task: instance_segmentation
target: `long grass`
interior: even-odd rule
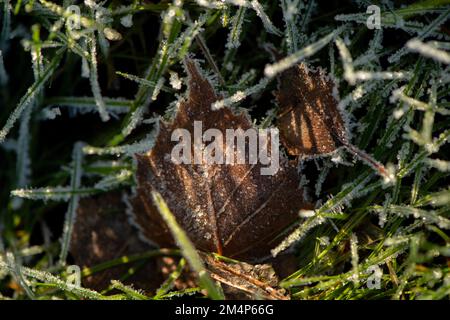
[[[221,290],[209,277],[199,255],[158,194],[154,195],[155,201],[181,249],[157,249],[110,261],[82,270],[82,278],[112,268],[168,255],[184,257],[155,293],[142,292],[114,278],[108,291],[100,292],[69,283],[66,268],[79,199],[118,189],[128,191],[135,187],[133,153],[148,151],[153,145],[158,117],[169,119],[186,87],[181,61],[187,54],[203,60],[202,67],[224,97],[213,106],[247,109],[260,127],[274,125],[277,108],[271,92],[276,88],[276,75],[300,61],[327,69],[339,86],[340,106],[350,125],[351,142],[388,168],[391,179],[383,179],[369,166],[342,150],[330,156],[307,161],[301,165],[305,172],[313,167],[317,175],[306,174],[302,183],[318,204],[312,215],[300,217],[289,233],[280,235],[283,241],[271,252],[277,257],[287,250],[295,259],[297,269],[278,283],[295,299],[448,299],[450,295],[450,163],[448,142],[450,138],[450,34],[447,25],[450,15],[450,0],[400,1],[227,1],[128,1],[125,6],[116,1],[96,2],[27,0],[17,1],[1,0],[0,6],[0,298],[29,299],[168,299],[189,295],[223,298]],[[198,274],[198,286],[176,292],[172,284],[188,266]],[[366,8],[371,4],[379,5],[381,29],[368,29]],[[275,47],[283,58],[274,61],[266,47]],[[68,13],[65,8],[78,2],[80,15]],[[80,21],[78,30],[69,29],[69,21]]]

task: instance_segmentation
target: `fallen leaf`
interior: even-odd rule
[[[132,201],[134,212],[134,219],[145,237],[162,246],[173,246],[174,242],[152,201],[151,192],[156,191],[162,195],[178,222],[198,249],[208,252],[217,252],[226,256],[250,259],[260,259],[269,255],[270,249],[276,246],[282,239],[281,233],[299,219],[298,214],[300,209],[311,208],[302,198],[302,191],[299,187],[299,176],[296,166],[280,156],[279,171],[273,175],[261,175],[261,163],[253,164],[210,164],[203,162],[199,164],[175,164],[169,155],[177,142],[171,141],[171,135],[174,130],[181,128],[186,129],[193,135],[195,121],[202,121],[204,131],[211,128],[218,129],[225,134],[226,129],[250,129],[253,125],[245,113],[236,114],[228,107],[217,110],[211,110],[211,104],[221,98],[215,92],[210,82],[202,76],[195,62],[187,59],[185,65],[189,76],[187,99],[181,102],[173,121],[160,123],[160,130],[153,148],[146,153],[137,155],[137,195]]]
[[[283,289],[277,288],[279,281],[278,277],[274,270],[270,264],[258,264],[254,265],[238,261],[226,261],[220,260],[210,255],[203,255],[203,259],[211,277],[215,280],[221,282],[227,299],[237,299],[241,300],[246,299],[286,300],[290,298]]]
[[[76,265],[82,268],[91,268],[103,263],[125,256],[150,251],[150,247],[139,239],[136,230],[128,222],[128,218],[125,212],[126,206],[121,200],[121,192],[109,192],[98,196],[81,199],[77,211],[77,219],[73,229],[70,252]],[[146,259],[141,267],[130,277],[123,282],[127,284],[132,284],[138,288],[152,291],[156,289],[164,279],[155,259]],[[96,290],[102,290],[108,287],[111,279],[121,279],[135,264],[127,264],[125,260],[121,265],[97,272],[83,278],[83,285]]]
[[[320,68],[314,69],[310,68],[303,62],[283,72],[279,79],[279,88],[275,95],[280,109],[277,122],[280,132],[281,142],[289,154],[302,158],[329,154],[335,151],[340,147],[344,147],[351,153],[373,168],[381,176],[387,181],[393,181],[394,177],[384,166],[371,156],[351,143],[348,138],[347,127],[342,113],[338,106],[337,90],[333,79]]]
[[[346,127],[338,106],[338,102],[333,94],[335,86],[334,81],[321,69],[309,69],[305,63],[301,63],[282,73],[279,80],[279,88],[275,95],[280,108],[277,122],[280,132],[281,141],[290,155],[301,156],[311,156],[330,153],[342,145],[342,141],[347,141]]]

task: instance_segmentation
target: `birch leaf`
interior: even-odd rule
[[[177,220],[197,248],[207,252],[216,252],[227,256],[251,259],[260,259],[269,255],[270,249],[276,246],[281,240],[280,234],[298,220],[299,209],[312,208],[302,198],[303,191],[299,189],[299,177],[296,166],[280,155],[279,160],[279,170],[273,175],[262,175],[260,170],[263,166],[260,161],[250,165],[248,160],[243,164],[216,164],[202,160],[195,164],[175,164],[171,158],[171,153],[177,142],[171,141],[172,133],[177,129],[185,129],[194,137],[194,121],[201,121],[203,132],[209,129],[217,129],[225,135],[227,129],[239,129],[246,130],[252,128],[252,123],[245,113],[235,114],[228,106],[217,110],[211,110],[211,104],[222,98],[216,94],[212,85],[202,74],[194,61],[186,60],[185,64],[188,75],[188,91],[187,98],[181,102],[177,113],[170,123],[160,122],[160,131],[153,148],[146,153],[137,155],[137,196],[133,201],[135,222],[139,225],[144,236],[162,246],[174,245],[174,242],[152,201],[152,191],[159,191]],[[222,151],[229,147],[224,138]],[[190,140],[190,149],[194,150],[194,139]],[[274,150],[267,147],[270,155],[275,154]],[[234,147],[234,157],[238,150]]]
[[[338,107],[338,103],[333,93],[335,85],[333,80],[325,74],[322,69],[313,70],[308,68],[303,62],[281,73],[279,81],[279,89],[275,94],[280,110],[278,121],[281,141],[290,155],[296,155],[311,156],[321,154],[326,154],[335,151],[347,138],[345,123]]]

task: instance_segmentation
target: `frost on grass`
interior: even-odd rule
[[[104,299],[105,297],[95,291],[77,286],[67,281],[55,276],[48,272],[25,267],[3,261],[0,255],[0,269],[5,269],[11,272],[19,272],[24,277],[28,277],[40,281],[44,283],[52,284],[58,288],[62,290],[67,292],[72,293],[79,297],[98,300],[99,299]]]
[[[359,264],[358,245],[358,239],[356,235],[352,233],[350,240],[351,261],[352,267],[352,272],[351,281],[352,281],[356,284],[358,284],[359,280],[359,269],[358,262]]]
[[[288,53],[291,54],[298,50],[299,36],[299,32],[297,24],[298,22],[298,12],[301,5],[298,0],[281,0],[280,6],[281,6],[283,14],[283,19],[285,23],[285,36],[288,49]]]
[[[450,64],[450,54],[443,50],[438,49],[433,43],[424,43],[421,41],[417,39],[412,39],[406,44],[409,50],[420,53],[421,54],[425,56],[433,59],[439,62],[441,62],[445,64]]]
[[[65,265],[70,245],[70,239],[71,241],[73,227],[76,219],[76,212],[79,202],[80,196],[76,194],[72,194],[70,198],[66,215],[63,227],[63,232],[61,242],[61,249],[59,257],[61,265]],[[70,187],[74,190],[78,189],[81,185],[82,169],[83,153],[82,151],[83,143],[77,142],[73,148],[72,163],[72,172],[71,176]]]
[[[91,58],[90,65],[90,80],[92,92],[94,96],[97,107],[102,121],[108,121],[110,118],[108,113],[106,109],[105,103],[102,96],[100,87],[98,81],[97,58],[96,44],[95,37],[88,42],[90,49],[90,54]]]
[[[17,156],[16,179],[16,188],[22,188],[29,184],[29,181],[31,173],[31,161],[29,153],[29,149],[30,139],[29,133],[30,127],[29,127],[32,109],[31,107],[24,111],[22,117],[19,129],[19,137],[17,141]],[[13,209],[18,209],[22,204],[22,199],[18,198],[15,198],[12,203]]]
[[[272,23],[267,15],[264,11],[262,5],[256,0],[251,0],[251,6],[256,13],[260,18],[266,30],[270,33],[277,35],[281,35],[281,31],[276,28]]]
[[[233,0],[215,1],[201,0],[197,0],[197,4],[210,8],[222,8],[224,4],[229,4],[239,6],[238,12],[243,13],[243,11],[239,11],[240,8],[249,8],[253,9],[261,20],[266,31],[273,34],[278,35],[282,35],[281,31],[274,26],[269,17],[265,12],[263,7],[259,1],[255,0]]]
[[[131,144],[123,145],[112,147],[95,147],[87,145],[83,149],[83,153],[90,155],[120,155],[125,154],[130,156],[136,153],[141,153],[150,150],[153,146],[155,142],[155,134],[158,130],[157,128],[154,133],[149,135],[145,138],[135,143]]]
[[[43,187],[45,188],[23,189],[17,189],[12,191],[11,194],[13,196],[33,200],[41,200],[48,201],[46,200],[61,201],[68,201],[71,196],[73,191],[71,187]]]
[[[304,59],[313,55],[325,46],[337,36],[344,29],[341,27],[330,33],[324,37],[317,41],[313,43],[282,59],[274,64],[268,65],[265,67],[264,72],[267,77],[272,77],[295,65],[300,61]]]
[[[17,140],[17,147],[16,184],[16,188],[22,188],[29,184],[31,173],[31,161],[29,151],[31,138],[29,134],[30,130],[30,123],[34,107],[36,106],[40,99],[39,98],[42,94],[41,89],[37,93],[38,98],[24,112],[21,117],[19,129],[19,136]],[[33,72],[35,80],[38,80],[43,70],[43,62],[42,51],[38,48],[34,46],[31,51]],[[13,209],[17,209],[21,207],[22,203],[22,198],[13,198],[12,205]]]
[[[230,29],[228,35],[228,40],[226,44],[227,49],[238,48],[240,45],[240,37],[242,30],[242,26],[244,22],[247,8],[244,6],[237,8],[237,11],[233,17],[231,22],[230,25]]]
[[[132,177],[133,176],[133,172],[129,170],[123,169],[125,170],[121,170],[118,174],[109,176],[105,176],[101,181],[97,182],[94,186],[95,189],[99,189],[105,191],[114,189],[123,184],[128,182]]]
[[[354,63],[350,53],[343,40],[338,37],[335,41],[337,48],[338,46],[339,51],[342,61],[344,69],[344,77],[351,85],[355,85],[359,81],[382,80],[404,79],[408,79],[412,75],[408,72],[402,71],[367,71],[363,70],[355,71],[354,68]]]
[[[170,84],[174,90],[180,90],[182,86],[182,82],[179,77],[178,73],[171,71],[170,74]]]
[[[47,120],[49,115],[51,119],[55,115],[61,115],[61,110],[58,113],[57,109],[67,110],[70,116],[74,116],[78,114],[97,112],[98,108],[94,97],[67,96],[65,97],[53,97],[45,100],[46,106],[42,111],[42,118]],[[116,98],[102,97],[105,104],[106,110],[109,114],[115,116],[129,112],[130,108],[132,104],[132,100],[128,100],[123,98]],[[58,107],[54,109],[51,107]]]
[[[450,8],[449,8],[438,16],[435,20],[430,23],[424,28],[420,31],[417,37],[418,40],[422,40],[428,37],[437,29],[449,18],[450,14]],[[397,62],[401,57],[407,53],[408,47],[409,46],[404,46],[396,52],[390,56],[388,57],[388,61],[391,63]]]
[[[0,131],[0,143],[3,142],[6,137],[10,131],[13,127],[15,123],[20,117],[26,108],[30,107],[35,99],[46,83],[50,78],[58,65],[64,51],[64,49],[59,49],[55,56],[47,65],[40,76],[27,91],[25,95],[21,99],[19,103],[12,113],[9,116],[4,126]]]
[[[24,275],[21,264],[20,257],[16,257],[12,252],[6,252],[6,263],[2,261],[2,257],[0,254],[0,268],[4,268],[8,270],[26,293],[30,299],[34,299],[35,295],[30,286],[31,284]]]
[[[450,229],[450,220],[438,214],[438,212],[434,210],[428,210],[420,209],[408,206],[391,205],[386,208],[391,213],[406,217],[410,216],[421,221],[426,224],[434,224],[443,229]],[[376,207],[374,211],[379,212],[384,209],[380,207]]]
[[[426,161],[427,165],[428,165],[439,170],[439,171],[446,172],[450,172],[450,161],[447,161],[439,159],[427,159]]]
[[[243,100],[247,97],[263,90],[267,85],[270,80],[271,79],[263,78],[257,84],[243,91],[238,91],[229,97],[215,102],[211,105],[211,109],[214,110],[218,110],[227,106],[231,106]]]
[[[141,84],[136,95],[134,103],[135,107],[130,116],[127,123],[122,130],[122,135],[127,136],[142,122],[145,112],[152,101],[156,100],[162,85],[163,80],[162,76],[166,71],[168,67],[168,61],[186,53],[182,50],[187,50],[195,38],[202,30],[203,25],[207,22],[208,14],[202,14],[197,20],[192,23],[177,37],[173,39],[169,38],[161,40],[157,55],[154,58],[153,63],[147,71],[143,79],[152,84],[149,89]],[[177,10],[171,7],[168,11],[163,14],[163,20],[174,21],[177,16]],[[174,26],[175,22],[166,24],[167,32],[167,38],[170,34],[170,32]],[[181,6],[181,3],[175,2],[176,7]],[[178,17],[180,20],[182,17]],[[168,42],[170,39],[172,42]]]
[[[291,245],[300,241],[314,228],[319,225],[323,224],[327,220],[320,215],[316,213],[313,217],[308,218],[305,222],[301,223],[300,227],[299,227],[281,242],[278,246],[271,250],[272,257],[275,257],[282,252],[289,248]]]
[[[265,82],[304,59],[313,65],[331,66],[332,77],[341,84],[339,108],[353,114],[348,129],[354,133],[354,143],[384,163],[395,162],[386,168],[387,181],[375,180],[371,170],[353,163],[345,163],[353,167],[335,169],[334,163],[343,163],[341,153],[335,153],[333,160],[319,159],[318,176],[300,175],[301,195],[316,195],[316,210],[300,210],[292,227],[278,236],[285,241],[271,252],[277,254],[301,239],[298,256],[302,265],[282,283],[292,294],[292,298],[320,299],[389,298],[401,299],[416,298],[442,299],[448,297],[449,278],[439,260],[449,250],[434,238],[446,238],[450,224],[447,214],[450,198],[448,185],[444,180],[450,168],[447,150],[450,134],[446,119],[450,115],[448,98],[450,47],[444,25],[448,20],[449,9],[439,1],[401,6],[392,1],[380,1],[382,30],[367,31],[367,1],[360,0],[348,5],[358,13],[349,13],[345,7],[334,20],[345,22],[341,32],[323,37],[336,28],[321,11],[323,4],[316,1],[281,0],[277,2],[242,0],[207,1],[197,0],[194,4],[176,0],[163,5],[123,6],[88,0],[80,4],[83,13],[71,14],[55,2],[40,0],[13,7],[10,1],[2,1],[0,50],[0,88],[16,94],[9,87],[17,66],[5,64],[10,61],[10,44],[24,37],[25,50],[32,50],[35,39],[20,22],[11,24],[12,10],[34,9],[26,13],[28,20],[39,14],[39,23],[45,28],[38,40],[44,56],[34,56],[40,65],[32,66],[36,81],[15,109],[8,105],[2,118],[0,137],[2,152],[18,155],[16,179],[5,179],[18,184],[5,186],[13,196],[34,200],[70,202],[65,227],[65,234],[78,198],[130,185],[132,181],[130,158],[134,153],[143,153],[154,147],[154,136],[142,138],[141,133],[155,123],[155,118],[144,120],[145,112],[162,106],[167,117],[179,111],[181,101],[174,91],[182,89],[178,63],[186,54],[204,52],[208,60],[224,61],[223,75],[229,94],[215,105],[221,111],[229,105],[238,104],[251,94],[272,90]],[[28,189],[29,114],[37,101],[40,105],[33,120],[53,119],[61,114],[70,116],[103,110],[103,115],[118,117],[127,114],[122,128],[109,123],[114,140],[105,141],[94,136],[78,155],[90,154],[83,167],[85,181],[91,181],[90,186],[57,186]],[[133,100],[105,98],[98,87],[92,97],[71,97],[70,89],[63,97],[40,97],[48,83],[56,90],[66,68],[56,71],[54,51],[67,52],[67,63],[77,54],[76,80],[84,76],[93,80],[93,72],[102,71],[101,63],[109,66],[111,53],[123,55],[122,49],[137,26],[137,15],[142,11],[161,16],[161,37],[153,40],[157,53],[147,71],[137,76],[119,74],[138,83],[139,89]],[[44,232],[45,244],[38,248],[25,247],[29,234],[19,228],[15,234],[19,238],[17,251],[7,247],[12,241],[0,241],[0,262],[0,282],[9,281],[4,272],[9,272],[24,290],[16,290],[17,297],[81,298],[106,299],[104,295],[68,283],[62,278],[44,271],[23,267],[21,262],[33,264],[24,254],[43,254],[41,268],[53,265],[48,232]],[[222,26],[228,29],[228,38],[222,37],[221,42],[226,51],[209,53],[206,46],[217,37],[214,20],[220,14],[228,20]],[[285,58],[266,66],[266,78],[255,82],[257,71],[270,59],[257,48],[270,42]],[[120,291],[114,298],[147,299],[139,292],[115,280],[110,287]],[[252,64],[242,63],[240,43],[256,42]],[[274,124],[279,110],[271,105],[268,110],[256,110],[267,114],[260,127]],[[63,170],[52,175],[45,185],[60,184],[59,178],[74,169],[59,162]],[[383,290],[369,290],[362,284],[372,276],[380,278]],[[163,298],[200,292],[199,288],[164,293]],[[93,65],[91,40],[99,50],[98,66]],[[146,125],[131,140],[122,139],[142,123]],[[33,138],[33,150],[45,152],[47,146]],[[191,45],[204,29],[204,47]],[[250,17],[261,28],[247,32]],[[69,30],[69,24],[80,20],[80,30]],[[122,37],[125,41],[115,48],[109,43]],[[256,94],[253,101],[260,108],[273,102],[260,103]],[[54,123],[35,121],[32,126],[46,126]],[[11,231],[0,221],[1,234]],[[328,54],[314,54],[327,45]],[[382,274],[381,268],[385,263],[390,275]],[[272,14],[283,19],[272,24]],[[388,40],[395,33],[399,43]],[[366,246],[366,231],[370,236],[371,243]],[[300,174],[308,168],[299,163]],[[35,203],[39,211],[46,204]],[[171,83],[167,87],[162,84],[165,78]],[[78,70],[78,55],[83,70]],[[192,23],[190,17],[202,17]],[[20,219],[23,210],[15,210]],[[352,266],[344,272],[340,266]],[[324,26],[308,32],[323,22]],[[342,64],[334,61],[340,55]],[[33,286],[35,281],[46,285]],[[346,255],[339,254],[344,246]],[[314,259],[304,260],[313,254]]]

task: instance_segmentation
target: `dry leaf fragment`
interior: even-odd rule
[[[134,209],[134,220],[147,238],[163,246],[174,245],[172,238],[152,201],[151,192],[156,191],[162,195],[176,218],[198,249],[208,252],[216,252],[229,256],[252,259],[264,258],[278,242],[280,233],[298,219],[298,210],[312,207],[303,201],[297,169],[284,158],[280,158],[280,168],[275,175],[261,175],[261,163],[253,164],[210,164],[203,162],[196,164],[175,164],[169,155],[177,142],[171,141],[172,132],[180,128],[187,129],[192,137],[194,129],[194,121],[202,121],[203,130],[214,128],[226,133],[226,129],[252,129],[252,123],[244,113],[236,114],[230,109],[211,110],[210,105],[219,99],[209,81],[202,76],[195,62],[188,59],[185,63],[189,77],[187,99],[180,104],[179,109],[172,122],[160,124],[160,130],[154,146],[148,153],[137,155],[137,196],[132,201]]]
[[[281,141],[286,148],[289,154],[299,156],[307,156],[330,153],[342,145],[342,141],[347,141],[346,127],[338,107],[338,103],[333,95],[334,84],[333,80],[325,75],[323,69],[309,69],[303,62],[283,72],[279,81],[279,89],[275,95],[280,108],[278,119]]]
[[[346,123],[338,106],[337,93],[333,79],[320,68],[314,69],[310,68],[303,62],[283,72],[279,79],[279,89],[275,94],[280,110],[277,123],[280,130],[280,137],[282,143],[290,155],[302,157],[314,156],[332,153],[339,147],[343,147],[376,170],[387,181],[393,180],[392,173],[388,172],[386,168],[372,157],[349,142]]]
[[[77,218],[72,235],[70,252],[76,265],[82,267],[91,267],[124,256],[149,251],[149,246],[139,240],[135,229],[128,222],[128,218],[125,212],[125,205],[121,200],[121,192],[110,192],[98,196],[81,199],[77,211]],[[151,259],[145,262],[144,266],[125,282],[132,284],[141,289],[154,290],[164,280],[158,272],[156,260]],[[109,285],[111,279],[121,279],[127,272],[131,265],[123,265],[107,269],[83,278],[83,285],[98,290],[103,290]]]
[[[224,292],[227,299],[254,299],[281,300],[287,300],[290,298],[283,289],[276,288],[279,282],[279,280],[274,270],[270,264],[260,264],[254,265],[242,262],[234,262],[236,263],[221,261],[210,255],[201,255],[211,276],[215,280],[221,282],[224,286]]]

